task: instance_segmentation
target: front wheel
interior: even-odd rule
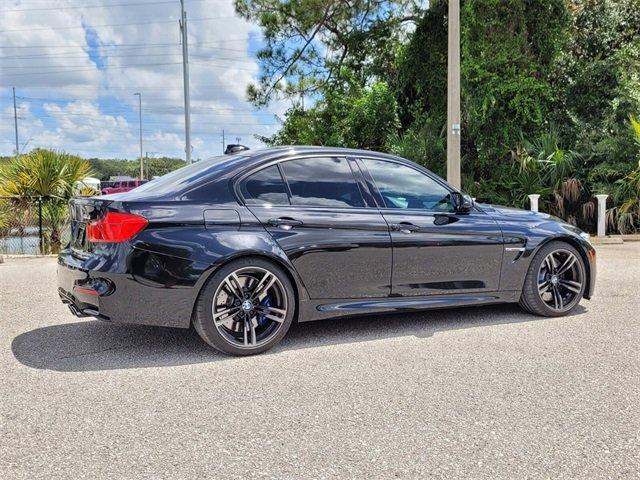
[[[574,310],[584,295],[586,283],[586,272],[584,262],[578,251],[572,246],[566,243],[554,241],[545,246],[534,256],[526,276],[520,302],[521,307],[530,312],[538,315],[551,317],[565,315]]]
[[[248,258],[234,261],[224,266],[208,280],[199,297],[193,323],[196,330],[206,343],[223,352],[232,355],[250,355],[263,352],[271,348],[285,336],[294,318],[295,300],[292,284],[282,269],[268,261],[257,258]]]

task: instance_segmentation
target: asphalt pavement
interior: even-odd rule
[[[54,258],[8,259],[0,267],[0,479],[230,479],[271,478],[275,479],[498,478],[640,478],[640,243],[599,246],[596,296],[568,317],[549,319],[529,315],[510,305],[315,322],[295,326],[279,346],[267,354],[248,358],[228,358],[210,349],[192,331],[111,324],[75,318],[57,299]]]

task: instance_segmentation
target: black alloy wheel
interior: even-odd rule
[[[202,338],[213,347],[226,353],[237,355],[248,355],[263,352],[279,342],[289,329],[294,315],[295,304],[292,286],[288,278],[280,268],[267,261],[258,258],[238,260],[230,263],[214,274],[201,293],[194,322],[194,326]]]
[[[583,259],[574,247],[566,243],[554,241],[542,248],[533,259],[526,277],[520,303],[523,308],[532,313],[545,316],[561,316],[570,312],[578,305],[584,294],[586,283],[586,273]]]

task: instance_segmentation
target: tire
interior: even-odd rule
[[[225,354],[243,356],[261,353],[275,346],[286,334],[294,319],[296,306],[293,286],[283,269],[268,260],[252,257],[247,257],[230,262],[214,273],[204,286],[198,298],[193,323],[194,328],[206,343]],[[249,311],[247,301],[253,305]]]
[[[535,254],[527,272],[519,304],[524,310],[537,315],[548,317],[557,317],[567,315],[575,309],[583,297],[586,285],[586,271],[583,259],[580,254],[574,247],[567,243],[559,241],[553,241],[543,247]],[[563,273],[563,268],[570,264]]]

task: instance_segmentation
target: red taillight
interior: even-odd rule
[[[104,242],[119,243],[129,240],[147,226],[148,222],[146,218],[136,215],[127,213],[111,212],[107,212],[101,219],[93,221],[87,225],[87,237],[90,242]]]

